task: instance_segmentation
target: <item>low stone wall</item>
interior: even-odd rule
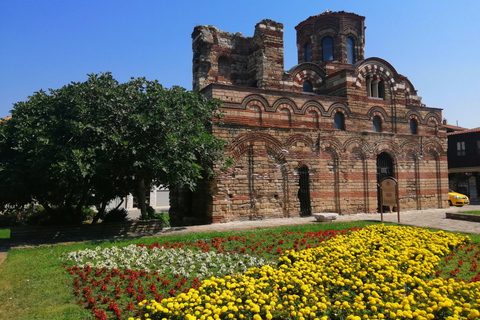
[[[471,214],[461,213],[448,213],[447,211],[446,216],[446,218],[451,219],[462,220],[476,222],[480,222],[480,215]]]
[[[159,219],[154,219],[150,220],[140,220],[121,222],[103,223],[92,225],[87,224],[75,226],[33,226],[11,227],[10,241],[16,245],[27,244],[48,244],[61,242],[78,241],[101,240],[129,237],[136,237],[153,235],[163,230],[163,220]]]

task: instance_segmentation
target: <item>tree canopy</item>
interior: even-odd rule
[[[0,206],[16,207],[36,202],[53,214],[70,217],[78,222],[81,208],[94,205],[102,209],[113,199],[131,194],[137,196],[142,214],[146,213],[145,194],[154,186],[186,186],[193,189],[198,179],[204,174],[212,174],[212,163],[222,158],[224,142],[211,134],[211,123],[221,116],[219,109],[221,102],[206,97],[197,92],[188,91],[180,87],[165,88],[157,81],[149,81],[144,78],[133,78],[127,83],[118,83],[110,73],[90,74],[86,82],[73,82],[59,89],[35,92],[29,99],[15,104],[11,119],[0,124]]]

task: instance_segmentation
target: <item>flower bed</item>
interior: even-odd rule
[[[440,232],[434,233],[420,229],[397,227],[388,227],[381,225],[369,227],[346,236],[340,236],[326,242],[318,248],[288,252],[280,258],[278,266],[266,266],[251,269],[244,274],[206,280],[198,288],[161,301],[145,301],[145,318],[160,319],[314,319],[381,319],[385,318],[418,319],[458,319],[462,317],[470,319],[479,317],[480,284],[457,282],[452,279],[432,278],[441,256],[448,255],[450,248],[466,243],[468,238]]]
[[[284,232],[280,234],[267,234],[208,239],[199,239],[195,242],[154,244],[133,246],[89,249],[69,253],[64,257],[69,266],[65,265],[68,272],[74,276],[73,286],[75,295],[78,299],[78,304],[90,309],[97,319],[107,319],[107,315],[113,319],[125,319],[129,316],[141,315],[141,308],[136,304],[146,299],[155,299],[160,301],[165,297],[169,297],[199,286],[200,281],[211,277],[246,272],[248,268],[276,263],[278,257],[288,250],[300,250],[318,246],[324,241],[341,234],[347,234],[349,230],[330,230],[326,231],[300,233]]]
[[[479,319],[480,286],[477,282],[465,283],[458,278],[460,273],[449,273],[454,259],[466,250],[476,262],[480,254],[468,238],[443,232],[432,232],[417,228],[378,225],[365,228],[356,232],[338,231],[298,234],[292,233],[252,235],[247,237],[237,237],[205,239],[187,243],[167,243],[81,251],[68,254],[67,260],[76,265],[67,269],[74,276],[74,292],[78,297],[78,303],[90,308],[97,319],[137,319],[356,319]],[[457,262],[456,268],[468,269],[468,262],[459,267]],[[447,279],[439,277],[446,274],[451,278]]]

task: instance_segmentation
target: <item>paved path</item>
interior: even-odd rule
[[[460,220],[446,219],[446,212],[452,212],[452,213],[470,210],[480,210],[480,205],[470,205],[462,208],[456,207],[452,207],[444,209],[433,209],[405,211],[400,213],[400,223],[406,225],[435,228],[448,231],[480,234],[480,223],[464,221]],[[239,221],[206,225],[182,227],[165,229],[162,233],[169,233],[173,234],[216,231],[226,231],[262,228],[279,226],[323,223],[318,221],[313,217],[295,217],[293,218],[281,218],[250,221]],[[349,215],[340,215],[335,222],[340,222],[357,221],[361,220],[366,221],[381,221],[381,215],[378,213],[361,213]],[[392,222],[397,223],[397,213],[384,213],[384,222]]]
[[[452,207],[444,209],[434,209],[405,211],[400,213],[400,223],[406,225],[435,228],[448,231],[470,233],[480,234],[480,223],[458,220],[446,219],[445,215],[447,211],[452,213],[470,210],[480,210],[480,205],[470,205],[465,207]],[[251,221],[239,221],[206,225],[182,227],[171,228],[167,228],[157,235],[182,234],[200,232],[229,231],[251,229],[265,228],[279,226],[323,223],[318,221],[313,217],[296,217],[292,218],[286,218],[270,219]],[[343,215],[339,216],[336,222],[340,222],[357,221],[361,220],[366,221],[381,221],[381,215],[378,213],[359,213],[361,214]],[[397,223],[397,213],[384,213],[384,222],[390,222]],[[0,246],[0,264],[6,259],[8,250],[10,246]]]

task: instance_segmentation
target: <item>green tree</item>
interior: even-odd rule
[[[0,124],[0,205],[17,207],[32,203],[41,204],[50,215],[80,223],[82,207],[96,205],[100,218],[108,202],[131,193],[138,198],[142,216],[146,216],[145,195],[155,186],[187,186],[193,189],[197,180],[205,173],[212,174],[212,163],[222,158],[224,142],[211,135],[211,123],[221,116],[219,112],[220,102],[179,87],[164,88],[156,81],[149,81],[144,78],[133,78],[128,82],[120,84],[108,73],[89,75],[88,81],[72,83],[56,90],[35,92],[27,101],[15,103],[11,119]]]

